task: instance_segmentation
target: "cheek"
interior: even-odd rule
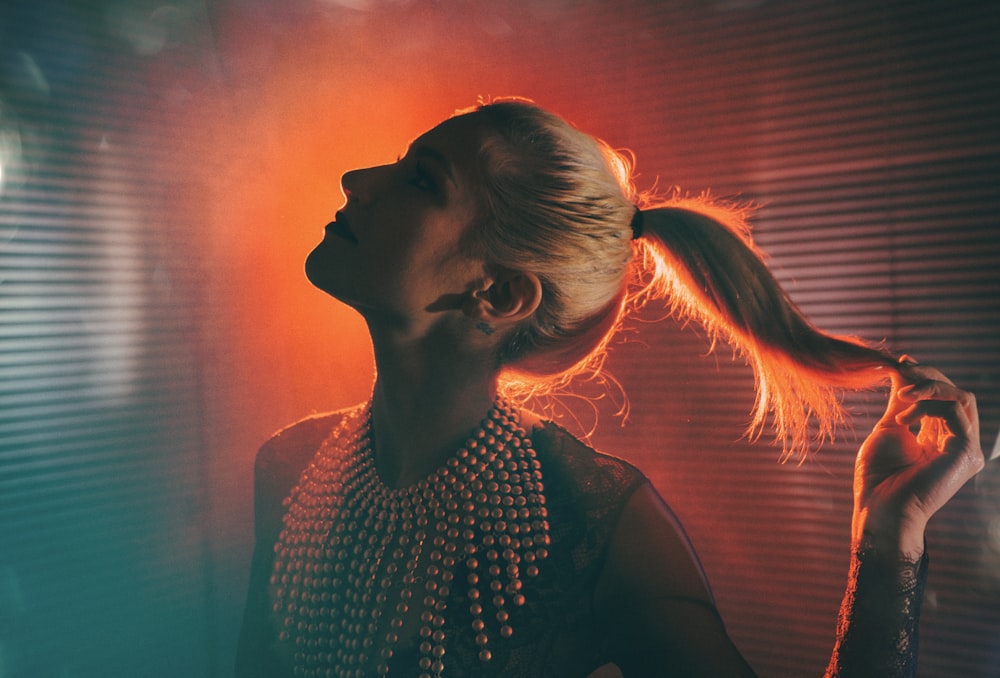
[[[471,223],[471,211],[463,205],[455,205],[446,209],[429,209],[425,206],[397,203],[392,215],[386,214],[374,221],[384,228],[371,239],[371,261],[376,263],[387,280],[392,280],[395,284],[420,286],[445,284],[449,291],[453,291],[455,285],[447,283],[458,273],[469,268],[470,259],[466,255],[462,240]]]

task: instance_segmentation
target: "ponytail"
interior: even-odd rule
[[[713,344],[720,338],[730,343],[755,371],[756,399],[747,433],[752,440],[758,438],[770,414],[777,438],[783,445],[783,460],[795,455],[802,459],[810,447],[809,420],[814,417],[819,427],[814,437],[819,441],[831,438],[836,425],[844,418],[836,387],[861,388],[873,386],[889,377],[884,368],[896,364],[890,355],[855,338],[828,335],[812,325],[777,283],[751,239],[744,211],[701,199],[673,199],[667,205],[641,210],[642,237],[636,240],[638,288],[630,300],[637,306],[652,298],[666,298],[673,317],[700,322]]]
[[[792,303],[770,273],[750,237],[743,210],[709,200],[674,197],[643,210],[634,208],[639,196],[632,181],[630,158],[526,100],[506,99],[484,104],[467,114],[482,116],[493,132],[481,147],[484,213],[467,245],[470,254],[502,267],[534,272],[543,286],[542,302],[531,318],[508,337],[498,356],[504,392],[518,400],[560,391],[576,376],[601,377],[608,344],[627,312],[653,298],[665,298],[677,318],[701,322],[712,341],[722,339],[732,344],[754,369],[757,396],[747,434],[756,439],[770,418],[786,456],[804,456],[810,445],[809,419],[817,419],[817,440],[828,439],[843,416],[836,388],[865,388],[885,380],[892,357],[855,339],[828,335],[815,328]]]

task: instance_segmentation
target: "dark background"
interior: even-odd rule
[[[252,543],[251,482],[254,451],[274,430],[308,413],[344,406],[366,398],[372,377],[370,350],[359,318],[307,285],[301,263],[340,203],[339,177],[348,168],[392,160],[414,136],[483,94],[529,96],[615,145],[635,151],[640,185],[732,196],[758,203],[757,238],[798,303],[824,328],[876,340],[940,367],[978,394],[988,455],[1000,431],[1000,21],[995,2],[862,1],[628,1],[228,0],[126,1],[7,0],[0,10],[0,678],[224,676],[230,674]],[[852,455],[882,403],[880,393],[848,395],[851,424],[803,463],[779,464],[780,448],[740,439],[753,398],[750,376],[724,346],[709,357],[706,339],[650,310],[614,348],[608,367],[627,392],[631,415],[622,423],[615,390],[589,402],[566,400],[579,432],[594,430],[593,444],[640,464],[682,518],[704,562],[732,636],[763,677],[821,675],[829,653],[847,566]],[[994,462],[936,518],[927,536],[932,562],[923,622],[921,676],[1000,677],[1000,475]]]

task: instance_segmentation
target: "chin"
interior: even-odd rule
[[[306,258],[304,268],[307,278],[316,288],[335,296],[334,268],[325,253],[329,246],[324,242],[320,242],[310,253]]]
[[[349,277],[349,272],[345,271],[343,262],[331,262],[328,252],[329,245],[322,242],[310,252],[305,261],[304,269],[307,278],[313,286],[349,306],[356,307],[354,300],[355,295],[350,290],[356,287]]]

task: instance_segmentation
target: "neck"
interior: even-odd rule
[[[488,355],[481,355],[482,351],[457,349],[454,342],[442,343],[426,338],[410,341],[387,337],[372,331],[377,373],[372,402],[372,422],[376,464],[382,481],[390,487],[402,487],[419,481],[437,468],[460,447],[485,416],[495,399],[497,371]]]

